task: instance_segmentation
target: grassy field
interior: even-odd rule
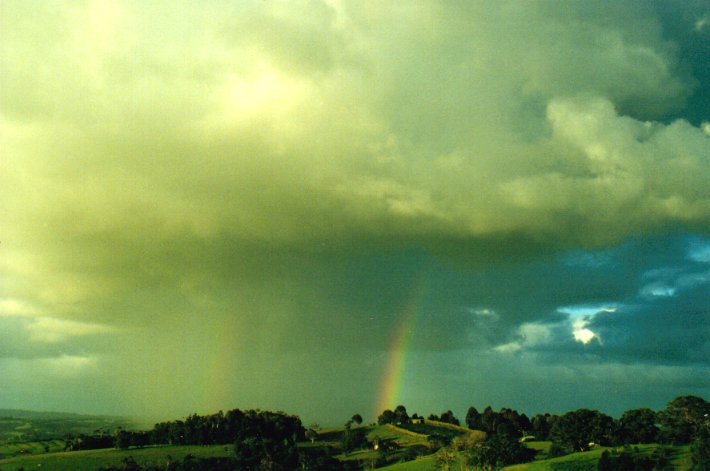
[[[111,433],[119,427],[130,429],[136,425],[130,419],[126,419],[114,417],[35,412],[3,409],[0,412],[0,444],[7,443],[18,443],[62,438],[71,434],[92,434],[99,430]]]
[[[502,469],[506,471],[550,471],[570,469],[578,470],[585,469],[596,470],[598,461],[604,450],[613,450],[613,448],[599,447],[586,452],[575,453],[558,458],[546,459],[543,453],[542,458],[529,463],[509,466]],[[433,471],[437,468],[433,454],[412,461],[394,464],[380,469],[384,471]],[[691,465],[689,446],[673,447],[673,454],[671,458],[672,469],[681,471],[689,470]],[[549,450],[550,442],[528,442],[528,446],[545,453]],[[654,444],[637,446],[639,453],[649,456],[659,446]],[[465,467],[462,463],[462,456],[449,468],[453,471],[471,469]]]
[[[430,421],[428,421],[422,424],[411,424],[401,425],[400,427],[413,432],[427,435],[440,438],[443,441],[447,443],[451,441],[455,437],[460,436],[469,431],[463,428],[454,426],[450,424],[444,424],[442,427]]]
[[[390,425],[373,425],[362,427],[365,431],[368,442],[378,441],[382,443],[388,443],[395,444],[395,448],[387,455],[387,459],[391,461],[397,461],[403,459],[408,455],[411,457],[416,454],[427,452],[427,438],[423,436],[418,436],[398,427]],[[361,463],[370,465],[375,462],[381,457],[381,453],[374,449],[365,449],[341,454],[336,457],[342,461],[357,461]]]
[[[606,450],[617,450],[622,451],[620,447],[615,448],[611,447],[597,447],[589,451],[570,454],[561,457],[546,459],[537,459],[530,463],[515,465],[504,468],[504,470],[511,471],[531,471],[577,469],[597,469],[597,463],[602,453]],[[673,452],[671,458],[671,463],[676,470],[689,470],[691,465],[689,445],[688,446],[672,447]],[[638,450],[639,454],[649,456],[660,446],[656,444],[644,444],[631,447],[635,450]],[[532,442],[528,445],[536,449],[544,449],[544,444],[550,442]],[[549,451],[549,444],[547,448]]]
[[[50,452],[56,452],[63,451],[65,445],[64,440],[55,439],[55,440],[36,441],[19,443],[0,443],[0,458],[7,458],[20,455],[35,454],[40,454]]]
[[[157,464],[180,460],[189,454],[200,458],[217,457],[230,457],[234,455],[233,447],[222,445],[212,446],[164,446],[125,450],[107,449],[52,453],[37,455],[30,455],[0,460],[0,471],[14,471],[20,468],[28,469],[39,469],[51,471],[93,471],[102,466],[120,465],[123,459],[131,456],[140,464],[152,463]]]
[[[422,445],[426,445],[428,439],[414,435],[410,435],[394,426],[382,425],[378,426],[371,426],[368,431],[367,436],[368,440],[372,441],[376,439],[383,440],[392,440],[401,446]],[[419,430],[413,430],[414,432],[422,434],[427,434]]]
[[[420,457],[414,460],[402,463],[398,463],[378,469],[380,469],[387,471],[432,471],[436,469],[434,457],[433,455],[429,455]]]

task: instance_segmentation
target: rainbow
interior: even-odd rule
[[[384,373],[377,400],[375,418],[386,409],[393,409],[398,405],[401,398],[404,376],[407,364],[406,357],[415,328],[417,315],[420,310],[425,291],[424,282],[420,279],[415,285],[407,302],[400,311],[399,322],[389,345]]]

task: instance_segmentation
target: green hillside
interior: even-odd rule
[[[574,453],[560,457],[547,459],[537,460],[529,463],[511,466],[504,468],[504,470],[513,471],[520,471],[524,470],[531,471],[554,470],[581,470],[585,469],[596,470],[600,457],[604,451],[621,453],[624,449],[620,447],[597,447],[589,451]],[[689,470],[691,467],[691,463],[689,446],[680,446],[676,447],[668,447],[670,454],[670,463],[673,469],[678,470]],[[650,457],[655,452],[659,451],[660,446],[656,444],[641,444],[630,447],[632,452],[635,452],[642,456]]]
[[[605,450],[622,452],[623,448],[599,447],[592,450],[549,459],[538,459],[530,463],[521,464],[505,467],[503,471],[563,471],[596,470],[598,466],[598,461]],[[433,471],[437,469],[434,454],[418,458],[412,461],[394,464],[380,468],[384,471]],[[689,446],[670,447],[671,454],[670,461],[671,469],[682,471],[691,469],[691,462]],[[632,446],[632,450],[637,450],[641,456],[651,456],[660,446],[656,444]],[[471,469],[462,464],[462,455],[458,454],[457,459],[451,466],[450,470],[464,470]],[[531,448],[542,450],[549,449],[549,442],[532,442]]]
[[[20,443],[32,441],[40,441],[63,438],[68,435],[81,433],[92,434],[99,430],[112,433],[118,428],[131,428],[135,426],[132,420],[125,418],[106,416],[96,416],[50,412],[37,412],[18,410],[0,409],[0,445],[10,443]]]
[[[52,453],[17,457],[0,460],[0,471],[14,471],[20,468],[28,469],[41,469],[47,471],[93,471],[102,466],[118,466],[122,464],[122,460],[132,456],[138,464],[165,464],[170,461],[178,461],[189,455],[201,458],[222,457],[230,457],[234,455],[233,447],[221,445],[211,446],[160,446],[126,450],[106,449]]]

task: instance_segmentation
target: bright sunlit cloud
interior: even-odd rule
[[[586,345],[594,339],[598,337],[596,333],[587,328],[590,321],[587,319],[575,319],[572,324],[572,333],[575,340],[581,343]]]
[[[0,317],[30,317],[34,316],[39,312],[36,308],[20,300],[11,298],[0,299]]]

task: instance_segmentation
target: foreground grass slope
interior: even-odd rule
[[[596,470],[601,454],[606,450],[611,450],[615,448],[599,447],[589,451],[571,454],[555,458],[546,458],[545,454],[549,447],[549,442],[533,442],[531,447],[541,451],[542,458],[529,463],[514,465],[503,468],[504,471],[535,471]],[[409,462],[399,463],[380,468],[384,471],[433,471],[438,470],[434,455],[429,455]],[[691,469],[690,447],[686,446],[672,447],[673,452],[671,460],[671,464],[674,470],[682,471]],[[635,446],[641,454],[650,455],[660,446],[655,444],[647,444]],[[457,461],[449,468],[453,470],[475,469],[466,467],[463,463],[463,457],[459,455]]]
[[[140,464],[164,464],[170,461],[182,460],[185,456],[190,455],[202,458],[219,457],[229,457],[234,455],[233,447],[221,445],[211,446],[160,446],[126,450],[106,449],[51,453],[39,455],[30,455],[0,460],[0,471],[14,471],[20,468],[28,469],[39,469],[53,471],[93,471],[101,467],[120,465],[125,458],[131,456]]]
[[[8,458],[21,455],[36,454],[40,454],[50,452],[56,452],[63,451],[65,444],[64,440],[56,439],[51,440],[32,441],[17,443],[0,443],[0,459],[4,458]]]
[[[596,470],[598,462],[603,452],[607,450],[612,451],[614,450],[621,451],[621,447],[597,447],[588,451],[575,453],[555,458],[549,458],[541,459],[528,463],[510,466],[502,469],[510,471],[520,471],[524,470],[531,471],[551,470],[582,469],[591,469]],[[691,466],[691,462],[689,446],[680,446],[678,447],[672,447],[671,463],[674,469],[681,470],[688,470]],[[656,444],[642,444],[631,447],[642,456],[651,456],[660,446]]]

